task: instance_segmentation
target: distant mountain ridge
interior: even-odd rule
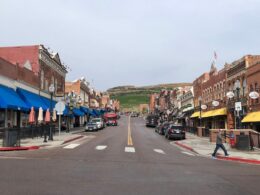
[[[160,84],[147,86],[143,86],[137,87],[132,85],[120,86],[114,87],[107,90],[108,93],[112,95],[112,94],[123,93],[129,93],[134,92],[147,91],[145,90],[152,92],[158,92],[162,89],[174,89],[178,87],[180,87],[192,85],[192,83],[169,83],[167,84]]]

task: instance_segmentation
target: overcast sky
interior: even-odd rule
[[[59,53],[61,60],[71,68],[67,76],[67,80],[73,80],[84,75],[98,91],[121,85],[133,85],[140,86],[154,84],[180,82],[191,82],[204,72],[209,70],[215,50],[217,54],[217,68],[222,68],[225,62],[231,62],[247,54],[260,54],[260,0],[254,0],[119,0],[0,0],[0,46],[29,45],[42,44]]]

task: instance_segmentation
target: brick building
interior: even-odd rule
[[[193,119],[193,126],[195,127],[199,126],[200,118],[199,112],[200,108],[200,98],[202,102],[202,84],[209,80],[209,73],[207,72],[205,73],[204,73],[193,81],[193,85],[194,99],[193,97],[194,105],[194,113],[189,117]]]
[[[242,121],[246,128],[251,128],[256,130],[260,132],[260,98],[256,96],[254,99],[247,96],[248,98],[248,102],[247,100],[248,106],[248,112],[247,114]],[[253,92],[257,92],[259,95],[260,91],[260,61],[258,61],[250,66],[249,66],[246,73],[247,83],[248,93]]]
[[[45,111],[51,107],[55,102],[50,103],[50,94],[49,90],[50,84],[53,84],[55,88],[54,96],[58,95],[63,96],[64,94],[65,78],[67,71],[65,66],[61,62],[58,53],[49,52],[43,45],[35,45],[31,46],[7,47],[0,47],[0,57],[2,58],[0,61],[0,74],[1,90],[7,96],[2,96],[1,102],[2,106],[0,109],[0,119],[2,128],[9,126],[23,127],[28,125],[28,108],[34,107],[36,111],[41,107]],[[21,108],[10,104],[19,103],[23,102],[27,107],[27,109],[21,109]],[[12,102],[8,101],[8,97],[12,97],[10,95],[16,99]],[[5,106],[3,106],[3,102],[5,102]]]
[[[225,64],[226,70],[226,92],[232,92],[236,95],[232,98],[228,98],[227,101],[228,117],[227,115],[228,123],[228,128],[236,128],[234,127],[241,128],[242,126],[241,121],[248,111],[247,103],[248,97],[247,72],[249,67],[254,64],[260,60],[260,56],[258,55],[247,55],[235,61],[230,64]],[[242,106],[242,110],[238,113],[235,111],[235,102],[241,102]],[[238,80],[240,84],[239,88],[236,88],[235,83]]]
[[[219,71],[217,71],[216,67],[212,64],[208,80],[202,83],[202,99],[202,104],[206,106],[206,109],[203,110],[202,119],[202,123],[201,125],[209,129],[224,128],[228,127],[227,126],[227,122],[226,117],[227,114],[226,109],[225,97],[226,93],[225,86],[226,72],[226,68],[224,68]]]

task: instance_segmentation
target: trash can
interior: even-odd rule
[[[19,129],[13,128],[15,129],[6,129],[4,135],[3,142],[3,146],[6,147],[11,147],[20,146],[20,138],[19,131],[20,133]]]
[[[249,150],[250,148],[250,143],[249,136],[247,135],[237,135],[236,138],[236,142],[237,140],[236,144],[236,148],[239,150]]]

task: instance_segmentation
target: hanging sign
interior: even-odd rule
[[[259,98],[259,93],[255,91],[253,91],[249,93],[249,97],[253,99],[255,99]]]
[[[227,92],[226,96],[230,99],[234,97],[235,95],[232,91],[228,91],[230,92]]]
[[[219,106],[220,103],[217,101],[212,101],[212,105],[215,107]]]
[[[207,105],[201,105],[201,109],[203,109],[203,110],[207,109]]]

